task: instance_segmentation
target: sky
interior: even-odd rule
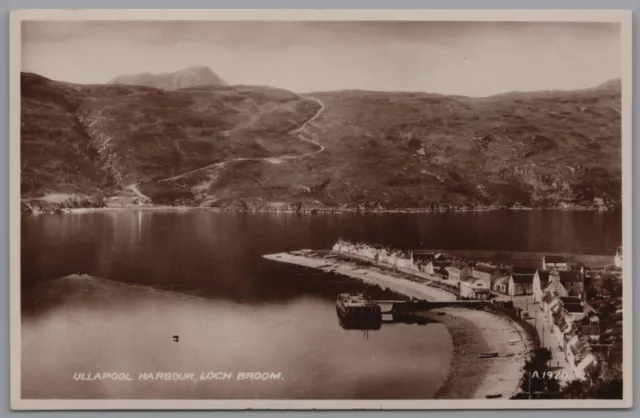
[[[22,71],[33,72],[57,80],[80,83],[104,83],[119,75],[144,72],[165,73],[191,66],[207,66],[229,84],[267,85],[291,90],[299,93],[348,89],[391,91],[415,91],[479,97],[513,91],[564,90],[587,88],[621,76],[621,54],[620,25],[613,23],[420,22],[316,22],[184,21],[162,22],[125,21],[35,22],[22,23]]]

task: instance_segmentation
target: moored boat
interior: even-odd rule
[[[336,311],[341,323],[347,328],[378,328],[382,321],[382,312],[380,306],[364,297],[364,295],[357,293],[350,293],[348,294],[339,294],[336,303]]]

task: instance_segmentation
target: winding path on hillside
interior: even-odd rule
[[[285,154],[280,156],[272,157],[245,158],[241,157],[215,163],[199,168],[195,169],[173,176],[157,181],[162,182],[174,181],[188,176],[195,173],[223,167],[230,163],[245,161],[262,161],[274,164],[280,164],[286,161],[301,159],[316,155],[324,151],[325,147],[313,140],[304,136],[303,131],[308,125],[319,117],[325,109],[324,103],[320,100],[316,98],[307,96],[306,98],[310,99],[316,102],[320,105],[320,109],[309,119],[290,133],[297,134],[299,140],[309,143],[318,147],[318,149],[304,154],[296,155],[289,155]]]
[[[140,198],[144,200],[151,201],[151,198],[147,196],[140,191],[138,187],[138,184],[133,184],[126,187],[130,190]]]
[[[320,105],[320,109],[310,118],[299,127],[289,133],[297,134],[299,141],[306,142],[318,147],[318,149],[304,154],[296,155],[289,155],[285,154],[280,156],[272,157],[248,158],[236,158],[211,164],[203,167],[187,171],[181,174],[158,180],[158,182],[165,182],[174,181],[188,176],[195,173],[223,167],[230,163],[245,161],[262,161],[274,164],[280,164],[287,161],[306,158],[320,153],[324,151],[325,147],[315,140],[305,137],[303,132],[308,125],[319,117],[325,111],[325,106],[322,101],[314,97],[306,96],[306,98],[314,101]],[[148,201],[152,200],[150,197],[142,193],[138,187],[138,182],[125,187],[142,199]]]

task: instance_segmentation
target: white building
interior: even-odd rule
[[[413,261],[408,257],[404,254],[401,254],[397,256],[396,261],[396,267],[400,269],[407,270],[412,270],[413,265]]]
[[[617,248],[616,254],[614,259],[614,263],[615,267],[620,268],[622,268],[623,259],[622,252],[622,248],[621,246]]]

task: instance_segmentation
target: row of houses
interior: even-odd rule
[[[542,297],[540,301],[540,306],[556,340],[557,344],[563,352],[576,377],[581,380],[586,378],[589,368],[597,366],[598,360],[591,346],[593,340],[598,341],[598,324],[599,319],[595,311],[580,296],[568,296],[561,290],[565,287],[559,282],[560,276],[551,276],[547,285],[542,291]]]
[[[404,251],[378,245],[372,245],[365,243],[353,243],[343,240],[338,240],[331,250],[350,255],[394,268],[424,273],[431,275],[435,275],[443,271],[441,270],[453,262],[443,255],[439,254],[416,251]]]
[[[473,282],[473,286],[486,288],[496,293],[512,296],[519,296],[534,295],[534,301],[540,301],[542,297],[542,291],[548,284],[551,278],[557,278],[556,282],[559,287],[558,291],[564,296],[581,296],[584,291],[584,270],[559,270],[555,266],[547,265],[551,270],[493,265],[486,263],[478,263],[474,265],[463,262],[456,262],[447,268],[450,280],[461,283],[461,287]]]
[[[353,243],[344,240],[340,240],[333,246],[333,250],[394,268],[411,272],[420,273],[445,281],[449,285],[458,289],[461,297],[467,299],[488,299],[494,292],[512,296],[533,295],[537,301],[542,299],[542,290],[548,285],[550,273],[559,276],[558,282],[563,287],[559,291],[564,295],[582,295],[584,288],[583,271],[570,270],[573,266],[562,256],[544,256],[542,260],[543,269],[514,267],[449,257],[443,254],[425,251],[405,251],[363,243]]]

